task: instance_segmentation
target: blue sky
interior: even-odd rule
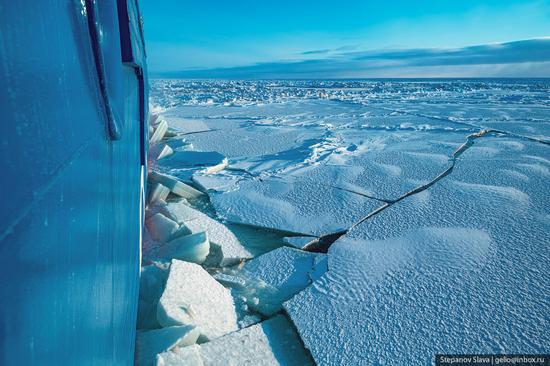
[[[550,1],[462,0],[384,0],[341,0],[337,1],[317,0],[179,0],[141,0],[150,69],[153,75],[192,77],[237,77],[241,78],[298,77],[345,77],[550,76],[550,39],[540,38],[550,35]]]

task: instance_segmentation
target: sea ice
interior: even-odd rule
[[[182,326],[175,326],[152,330],[144,331],[138,331],[136,338],[136,351],[137,365],[144,366],[155,365],[156,357],[157,354],[167,351],[177,346],[181,346],[182,347],[194,344],[199,336],[199,332],[195,327],[184,325]]]
[[[168,127],[168,125],[166,121],[161,116],[159,121],[157,118],[157,123],[154,132],[150,138],[149,142],[152,146],[153,145],[161,141],[167,131]]]
[[[213,205],[220,216],[231,222],[241,223],[251,225],[310,235],[320,235],[339,230],[350,226],[364,215],[366,211],[370,211],[379,205],[379,201],[339,189],[333,189],[325,182],[335,182],[337,178],[329,170],[316,167],[298,176],[290,177],[286,179],[245,180],[240,183],[237,189],[222,193],[212,193],[210,197]]]
[[[197,233],[178,237],[167,243],[162,244],[154,251],[150,255],[150,259],[163,260],[169,260],[174,259],[201,264],[205,261],[210,251],[210,247],[207,235],[205,232],[199,232]]]
[[[276,316],[276,317],[240,330],[200,345],[200,353],[205,366],[247,365],[284,366],[304,366],[313,365],[312,361],[303,348],[298,337],[292,329],[292,326],[284,316]],[[176,352],[185,348],[177,348]]]
[[[281,247],[281,248],[271,251],[247,262],[240,273],[244,278],[255,279],[251,283],[259,284],[249,296],[254,296],[257,300],[249,301],[249,306],[255,309],[264,315],[269,316],[280,310],[283,302],[287,300],[305,288],[311,283],[310,274],[314,269],[315,259],[324,256],[323,254],[311,253],[288,247]]]
[[[168,269],[155,264],[144,266],[141,267],[139,297],[138,306],[137,329],[151,329],[160,328],[156,316],[156,310],[158,302],[163,292],[167,277],[168,277]]]
[[[218,174],[206,175],[201,172],[196,172],[192,178],[194,183],[201,189],[206,192],[211,191],[226,191],[236,187],[237,184],[240,179],[240,177],[231,176]]]
[[[157,157],[157,160],[161,159],[172,154],[174,152],[170,146],[166,145],[164,145],[164,146],[160,151],[160,152]]]
[[[170,351],[161,353],[157,355],[157,361],[156,366],[204,366],[200,352],[200,346],[195,344],[187,347],[179,348],[174,352]]]
[[[208,167],[203,170],[204,174],[213,174],[220,171],[224,169],[228,166],[229,163],[227,158],[224,158],[221,162],[215,165],[211,166]]]
[[[287,237],[298,234],[319,235],[352,229],[332,245],[327,256],[315,256],[306,275],[299,273],[300,286],[308,286],[285,302],[285,307],[318,365],[404,364],[433,364],[433,353],[547,353],[550,329],[547,311],[550,306],[548,277],[550,216],[548,205],[549,152],[548,83],[541,81],[362,81],[358,80],[232,81],[194,81],[154,80],[152,98],[169,109],[166,118],[181,118],[183,128],[205,125],[211,131],[184,135],[185,141],[167,142],[174,150],[183,149],[196,151],[162,159],[162,167],[181,177],[187,176],[208,192],[218,216],[230,222],[277,229]],[[295,271],[273,259],[257,270],[266,276],[241,277],[237,270],[229,274],[244,279],[244,288],[260,289],[278,300],[279,292],[270,273],[280,267],[291,278]],[[427,189],[391,205],[393,201],[414,188],[429,183],[452,164],[451,155],[468,137],[484,128],[496,128],[503,133],[486,133],[460,154],[449,174]],[[205,168],[225,157],[232,163],[221,172],[207,176],[200,165],[180,160],[212,160]],[[201,216],[182,206],[167,205],[185,221],[164,214],[179,223]],[[220,276],[220,281],[239,293],[243,287],[242,281]],[[262,294],[250,293],[249,306],[262,304]],[[356,226],[365,216],[387,203],[387,208]],[[287,243],[301,245],[306,238],[291,238]],[[292,268],[294,261],[284,261]]]
[[[169,175],[156,172],[151,172],[149,175],[149,179],[153,182],[159,183],[167,187],[173,193],[184,198],[189,199],[200,197],[203,193],[188,185],[180,181],[176,178]]]
[[[169,126],[180,134],[188,134],[203,133],[211,130],[205,122],[201,120],[188,118],[181,118],[170,116],[172,117],[165,117],[168,122]]]
[[[172,259],[170,270],[164,291],[159,301],[157,309],[157,320],[163,326],[184,325],[197,326],[203,340],[211,340],[233,331],[237,330],[237,321],[233,299],[229,291],[220,284],[199,265]]]
[[[149,147],[147,155],[149,165],[156,165],[155,161],[163,158],[172,154],[173,152],[172,148],[166,144],[157,144]]]
[[[225,273],[220,273],[213,275],[213,277],[224,286],[242,290],[246,287],[246,280],[243,278],[239,276]]]
[[[215,251],[215,264],[222,266],[226,266],[236,264],[243,259],[250,258],[251,254],[242,246],[236,236],[224,225],[206,215],[199,211],[181,203],[169,203],[166,208],[171,214],[177,218],[177,221],[184,225],[193,233],[206,231],[211,245],[211,251]]]
[[[510,160],[522,161],[530,158],[501,148],[497,154],[485,159],[477,158],[475,149],[465,151],[451,174],[426,191],[403,200],[358,226],[331,246],[328,255],[330,271],[318,279],[309,287],[285,303],[285,307],[318,365],[376,364],[390,359],[397,364],[432,364],[434,353],[542,353],[550,342],[550,324],[546,315],[550,300],[539,295],[550,292],[548,273],[544,264],[550,260],[546,236],[550,226],[547,206],[544,202],[543,179],[525,170],[517,171],[529,177],[529,184],[519,175],[509,175]],[[524,146],[528,155],[548,151],[546,147],[530,143]],[[487,138],[478,142],[484,146],[497,146],[501,138]]]
[[[200,151],[184,150],[186,151],[177,150],[171,155],[159,161],[159,165],[173,168],[200,167],[214,167],[226,163],[226,158],[220,153],[212,151],[209,152],[205,151]]]
[[[178,232],[179,228],[178,223],[168,218],[159,212],[154,215],[149,217],[145,220],[145,225],[152,239],[156,241],[163,242],[169,241]]]
[[[168,196],[170,192],[170,189],[163,185],[159,183],[152,183],[154,184],[150,185],[148,199],[148,204],[153,204],[157,202],[164,201]]]
[[[177,222],[181,225],[184,225],[188,221],[196,219],[200,217],[202,213],[199,211],[190,207],[186,201],[172,201],[163,206],[161,212],[165,212],[167,216]]]

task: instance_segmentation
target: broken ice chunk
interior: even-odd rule
[[[160,200],[147,206],[145,209],[145,217],[146,221],[149,218],[162,211],[162,206],[166,206],[166,202],[164,200]],[[164,214],[166,216],[170,218],[172,218],[168,215]]]
[[[164,146],[160,152],[157,157],[157,160],[161,159],[172,154],[173,154],[173,152],[172,148],[169,147],[171,146],[165,145]]]
[[[151,182],[159,183],[167,187],[173,193],[177,195],[187,199],[192,198],[196,198],[204,194],[203,193],[192,187],[180,181],[176,178],[169,175],[164,174],[156,172],[152,172],[148,175]]]
[[[228,166],[229,163],[227,158],[224,158],[220,163],[213,166],[211,166],[203,170],[203,173],[206,174],[213,174],[220,171],[224,169]]]
[[[193,233],[206,231],[211,245],[210,252],[217,252],[217,258],[214,258],[212,265],[228,266],[239,263],[242,259],[251,258],[252,256],[241,244],[236,236],[224,225],[201,212],[186,205],[179,203],[170,203],[165,207],[173,216],[177,217],[177,221],[183,224]]]
[[[200,232],[198,233],[178,237],[163,245],[158,247],[154,254],[152,255],[153,259],[162,259],[167,260],[176,259],[199,264],[204,262],[209,253],[210,247],[206,232]]]
[[[151,145],[160,142],[166,133],[168,128],[168,126],[167,122],[163,119],[159,118],[154,132],[151,137],[149,141]]]
[[[290,366],[302,366],[313,365],[312,361],[302,346],[289,321],[283,316],[277,316],[263,322],[224,336],[199,346],[204,365],[209,366],[244,365],[252,365],[275,366],[281,365]]]
[[[156,125],[158,120],[160,116],[158,113],[150,113],[149,116],[149,126],[150,128]],[[150,110],[152,107],[153,106],[150,106]]]
[[[200,217],[194,220],[187,221],[185,224],[192,232],[198,232],[204,229],[208,234],[212,246],[211,250],[217,250],[217,257],[211,265],[228,266],[237,264],[244,259],[251,258],[252,256],[240,243],[237,237],[224,225],[204,214],[203,213]]]
[[[164,157],[171,155],[173,152],[172,148],[166,144],[157,144],[152,146],[151,146],[148,151],[148,163],[151,165],[155,165],[154,161],[162,159]]]
[[[204,366],[200,353],[200,346],[195,344],[187,347],[177,348],[173,351],[164,352],[158,355],[157,356],[157,366]]]
[[[141,266],[139,298],[138,307],[137,329],[152,329],[160,327],[156,318],[156,307],[164,289],[164,288],[168,274],[168,269],[155,265]]]
[[[155,363],[156,355],[169,350],[176,346],[186,346],[194,344],[199,336],[199,332],[195,327],[184,325],[182,326],[176,326],[159,329],[144,331],[138,331],[136,338],[136,348],[137,364],[140,366],[154,365]]]
[[[230,332],[237,330],[237,319],[234,304],[229,290],[222,286],[199,265],[173,259],[164,291],[157,306],[157,319],[162,326],[183,325],[195,325],[199,329],[202,339],[209,340],[216,338]]]
[[[167,197],[170,192],[169,188],[159,183],[152,183],[154,184],[150,185],[148,199],[148,204],[151,204],[157,202],[164,201]]]
[[[158,213],[150,217],[145,220],[145,225],[152,239],[156,241],[163,242],[170,240],[179,229],[178,223],[168,218],[160,213]]]
[[[310,275],[315,270],[317,277],[323,270],[322,265],[315,269],[316,258],[321,258],[325,255],[307,252],[288,247],[282,247],[262,255],[246,263],[242,270],[241,275],[247,278],[256,280],[255,289],[251,292],[249,305],[256,310],[265,315],[269,316],[280,310],[283,302],[289,299],[297,293],[306,288],[312,282]]]

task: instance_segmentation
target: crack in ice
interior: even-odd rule
[[[419,186],[407,192],[396,199],[387,202],[353,224],[347,229],[321,236],[307,244],[303,248],[303,250],[314,252],[326,253],[330,247],[336,240],[367,220],[406,198],[419,193],[427,189],[451,173],[456,164],[457,158],[461,156],[465,151],[471,147],[476,139],[492,134],[501,133],[495,130],[483,129],[481,131],[468,135],[465,142],[461,145],[452,153],[450,161],[451,163],[447,168],[427,183]]]

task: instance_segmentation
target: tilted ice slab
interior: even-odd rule
[[[154,183],[161,184],[169,189],[173,193],[177,195],[186,199],[190,199],[200,197],[203,193],[188,185],[180,181],[176,178],[172,176],[153,171],[149,175],[149,180]],[[162,198],[165,199],[166,197]]]
[[[146,366],[155,365],[157,354],[167,351],[177,346],[185,347],[194,344],[197,340],[200,333],[196,327],[184,325],[182,326],[175,326],[152,330],[144,331],[138,331],[136,338],[136,347],[137,365],[142,366]]]
[[[161,202],[163,202],[168,196],[170,192],[169,188],[159,183],[151,183],[153,184],[149,184],[148,191],[149,189],[148,195],[148,197],[147,201],[148,205],[155,204]]]
[[[152,145],[157,143],[160,142],[166,133],[168,129],[168,125],[166,121],[161,116],[157,121],[156,128],[155,126],[154,131],[150,138],[149,143]]]
[[[248,365],[283,366],[303,366],[314,365],[305,351],[291,325],[284,316],[277,316],[263,322],[223,336],[207,343],[201,344],[199,352],[205,366]],[[184,352],[186,348],[175,348],[174,353]]]
[[[157,319],[161,326],[185,325],[196,326],[200,332],[202,340],[211,340],[233,331],[237,330],[235,307],[230,292],[219,283],[199,265],[173,259],[164,291],[159,301],[157,309]]]
[[[543,169],[532,169],[531,164],[548,165],[543,159],[550,147],[533,143],[524,143],[521,152],[511,138],[487,138],[479,140],[461,156],[451,174],[425,191],[401,201],[353,229],[330,248],[328,255],[328,272],[309,287],[285,303],[285,307],[306,345],[319,365],[375,364],[390,361],[396,364],[432,364],[434,353],[544,353],[550,343],[550,321],[547,315],[550,299],[539,294],[550,293],[550,275],[546,267],[550,259],[547,234],[550,229],[548,197]]]
[[[193,233],[206,232],[211,245],[210,250],[216,258],[216,262],[221,266],[226,266],[238,263],[243,259],[250,258],[252,255],[242,246],[237,238],[226,226],[211,218],[205,214],[182,203],[173,202],[167,204],[166,209],[169,214],[178,222],[184,225]]]
[[[172,154],[173,153],[173,149],[169,146],[165,144],[157,144],[155,145],[149,146],[148,152],[147,154],[148,164],[151,164],[156,165],[156,160],[159,160],[163,158]]]
[[[324,254],[311,253],[288,247],[281,247],[260,256],[246,263],[239,275],[249,280],[248,287],[241,291],[249,297],[249,305],[263,314],[268,316],[273,314],[280,310],[283,302],[287,300],[308,286],[312,281],[310,276],[315,270],[315,266],[318,258],[324,257]]]

